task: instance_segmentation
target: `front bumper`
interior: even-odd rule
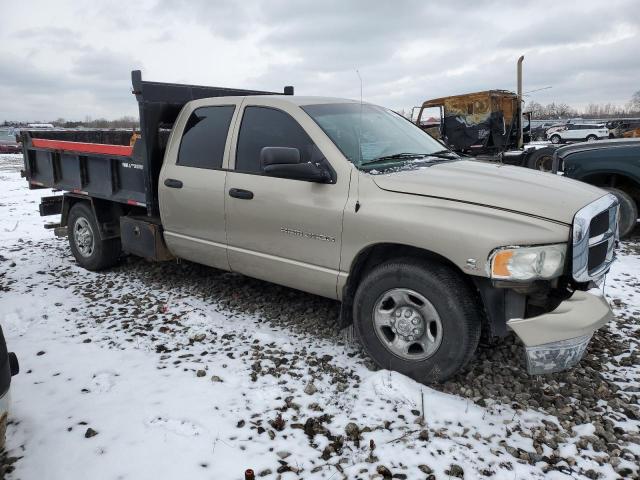
[[[613,318],[613,314],[607,301],[604,297],[581,291],[575,291],[571,297],[563,302],[554,310],[546,314],[525,319],[517,318],[509,320],[507,324],[520,338],[524,343],[528,373],[533,374],[541,374],[557,372],[570,368],[579,362],[585,351],[593,332]]]

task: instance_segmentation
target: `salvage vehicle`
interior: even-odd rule
[[[569,141],[585,141],[590,142],[598,140],[607,139],[609,136],[609,129],[604,125],[586,124],[568,123],[561,127],[551,129],[547,131],[547,136],[552,143],[555,144],[563,143]]]
[[[532,121],[532,127],[530,131],[532,140],[546,140],[547,138],[546,133],[548,129],[554,126],[557,122],[549,121],[541,121]]]
[[[0,452],[5,446],[8,417],[10,406],[10,389],[12,377],[19,373],[19,366],[16,354],[8,351],[2,328],[0,326]]]
[[[496,154],[509,148],[517,148],[519,127],[517,118],[522,114],[518,104],[518,98],[515,93],[504,90],[490,90],[438,98],[425,101],[419,109],[416,122],[417,126],[423,126],[424,122],[423,117],[428,108],[440,108],[439,135],[452,150],[462,153],[468,153],[475,156],[482,154]],[[522,120],[528,129],[530,122],[529,114],[525,114]]]
[[[620,120],[607,121],[606,126],[609,130],[609,138],[640,138],[640,119],[622,119]]]
[[[559,148],[554,159],[554,174],[561,170],[564,176],[591,184],[607,190],[617,197],[620,211],[619,220],[619,231],[620,237],[625,237],[631,234],[636,226],[640,204],[640,139],[621,140],[608,140],[600,142],[575,144]]]
[[[420,107],[414,123],[441,141],[450,149],[463,155],[469,155],[479,159],[526,167],[538,170],[544,170],[543,165],[551,166],[552,158],[555,147],[529,148],[523,146],[532,140],[531,119],[531,112],[523,112],[522,104],[522,64],[524,57],[518,58],[517,69],[518,93],[505,90],[491,90],[443,97],[425,101]],[[439,108],[440,121],[437,126],[423,127],[424,117],[433,108]]]
[[[432,136],[441,141],[449,148],[458,153],[489,161],[499,161],[506,164],[522,166],[544,171],[543,165],[551,165],[552,157],[555,147],[545,146],[538,148],[518,148],[531,141],[533,134],[544,137],[544,131],[538,129],[534,133],[531,129],[530,112],[521,113],[517,94],[503,90],[491,90],[439,98],[425,101],[419,109],[415,123]],[[428,110],[436,107],[440,109],[441,121],[436,124],[424,121],[423,117]],[[520,138],[518,118],[522,124],[522,133]]]
[[[124,253],[155,260],[185,259],[341,301],[340,326],[351,329],[375,362],[382,368],[393,369],[424,382],[443,381],[460,371],[473,356],[481,335],[500,337],[513,330],[524,343],[528,370],[532,375],[566,369],[579,362],[594,331],[613,317],[606,299],[591,292],[613,262],[617,228],[617,198],[593,186],[547,174],[500,164],[463,159],[398,114],[373,104],[334,98],[293,96],[293,87],[285,87],[285,94],[143,81],[139,71],[133,71],[132,81],[140,112],[141,135],[131,148],[125,135],[112,144],[85,142],[86,132],[23,132],[25,175],[30,188],[55,188],[66,193],[41,198],[40,215],[61,214],[59,223],[50,224],[58,235],[68,235],[70,248],[79,266],[96,271],[115,265]]]

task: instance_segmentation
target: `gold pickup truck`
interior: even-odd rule
[[[566,369],[579,361],[594,331],[613,317],[607,302],[595,288],[612,264],[617,236],[617,198],[598,188],[556,176],[520,168],[463,159],[401,116],[376,105],[343,99],[294,96],[289,86],[283,94],[147,82],[133,71],[133,89],[140,107],[141,136],[130,146],[131,132],[121,135],[92,132],[23,132],[25,175],[31,188],[54,187],[67,193],[41,199],[41,215],[62,214],[55,233],[68,236],[72,253],[80,265],[93,270],[110,267],[126,252],[155,260],[182,258],[342,301],[341,325],[352,328],[365,349],[380,367],[394,369],[421,381],[442,381],[458,372],[472,358],[481,336],[503,336],[512,330],[524,342],[528,371],[534,375]]]

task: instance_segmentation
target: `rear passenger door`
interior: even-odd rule
[[[225,218],[225,183],[230,143],[229,133],[237,115],[240,100],[232,96],[218,99],[204,99],[193,102],[180,114],[168,144],[169,148],[161,172],[159,186],[160,208],[166,242],[172,252],[179,257],[218,268],[229,269],[226,245]]]

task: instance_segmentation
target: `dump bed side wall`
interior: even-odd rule
[[[31,188],[51,188],[83,194],[94,197],[132,205],[145,206],[147,201],[142,160],[137,143],[131,156],[85,153],[67,150],[44,148],[34,146],[29,132],[23,132],[23,148],[25,167],[25,175]]]

